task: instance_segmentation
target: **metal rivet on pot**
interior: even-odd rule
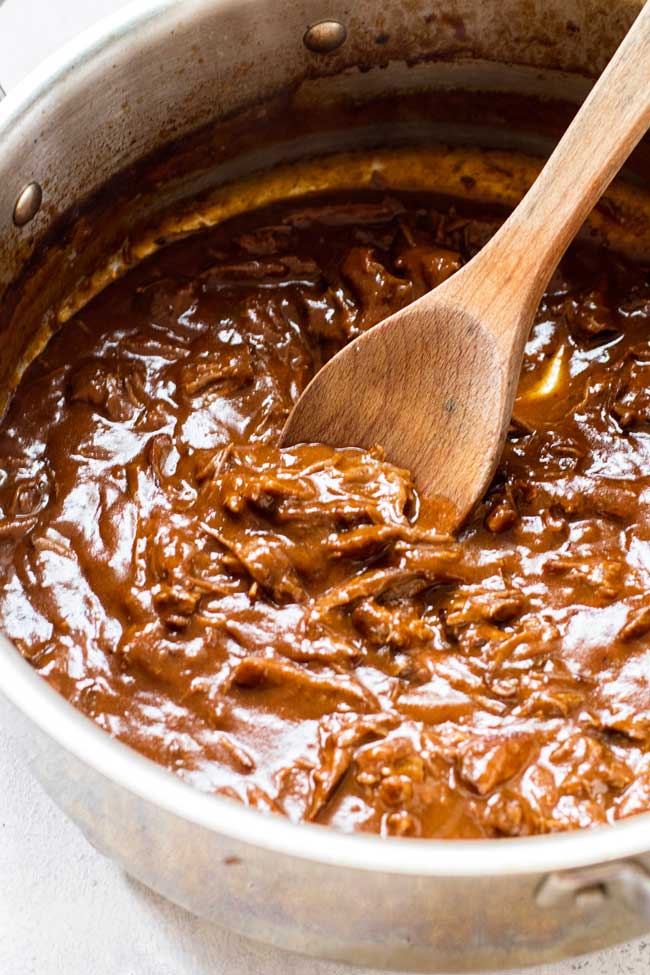
[[[18,197],[14,208],[13,219],[16,226],[22,227],[29,223],[39,211],[42,203],[43,194],[42,189],[39,183],[34,181],[26,185],[20,193]]]
[[[312,52],[322,54],[332,53],[343,45],[347,37],[347,29],[343,23],[333,20],[325,20],[310,26],[305,33],[303,40],[306,47]]]

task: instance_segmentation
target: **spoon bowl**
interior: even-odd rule
[[[380,445],[392,463],[418,472],[418,489],[435,503],[437,527],[447,530],[462,521],[492,478],[509,420],[502,400],[515,393],[506,389],[508,380],[494,335],[466,310],[443,300],[444,284],[433,294],[417,301],[369,330],[342,350],[317,373],[300,398],[282,434],[285,444],[308,440],[368,448]],[[495,449],[486,450],[486,437]]]

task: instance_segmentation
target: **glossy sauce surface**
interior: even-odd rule
[[[612,255],[578,245],[552,280],[528,345],[515,416],[500,469],[486,498],[456,540],[438,534],[408,475],[373,453],[311,445],[279,451],[274,444],[292,404],[318,366],[342,344],[453,273],[491,234],[502,217],[493,211],[425,196],[361,191],[275,205],[174,245],[107,289],[57,335],[27,372],[0,429],[0,623],[38,672],[101,727],[198,786],[292,818],[384,834],[453,837],[520,835],[589,826],[650,808],[650,275]]]

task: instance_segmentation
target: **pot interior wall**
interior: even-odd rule
[[[321,56],[303,45],[304,28],[322,17],[322,7],[312,0],[284,2],[281,17],[277,5],[255,0],[190,0],[182,4],[151,2],[118,23],[106,38],[90,38],[70,70],[54,65],[35,77],[31,92],[8,99],[0,111],[0,389],[10,391],[23,367],[57,325],[57,311],[71,291],[88,286],[105,256],[128,244],[172,207],[216,185],[287,160],[348,148],[441,141],[526,149],[546,155],[642,4],[599,0],[444,0],[433,5],[423,0],[387,5],[365,0],[351,11],[340,1],[330,4],[326,13],[346,23],[348,39],[337,52]],[[21,186],[37,178],[44,188],[44,205],[35,220],[22,230],[12,225],[13,204]],[[629,171],[639,178],[650,171],[650,146],[644,146]]]

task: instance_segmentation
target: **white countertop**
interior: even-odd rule
[[[0,975],[307,975],[354,975],[361,970],[310,961],[259,946],[188,915],[141,886],[93,850],[39,788],[17,759],[9,728],[0,728]],[[123,4],[125,0],[7,0],[0,8],[0,84],[9,91],[40,59],[79,30]],[[565,964],[527,970],[530,975],[647,975],[650,970],[650,933],[647,939]]]

